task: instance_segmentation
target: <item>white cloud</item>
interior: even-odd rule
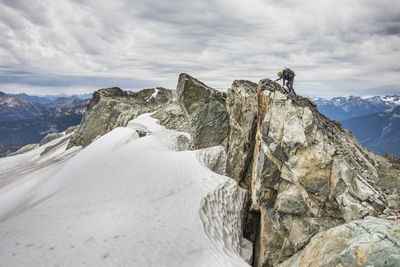
[[[228,88],[234,79],[249,79],[254,81],[266,77],[275,77],[277,71],[286,66],[293,68],[296,72],[295,90],[303,94],[348,95],[353,88],[359,90],[373,87],[396,86],[400,91],[400,18],[400,3],[394,0],[372,1],[296,1],[258,0],[242,1],[234,0],[180,1],[176,0],[136,1],[0,1],[0,29],[3,33],[0,39],[0,83],[0,90],[6,90],[9,84],[22,84],[25,89],[31,85],[36,92],[43,80],[43,88],[52,86],[62,91],[88,86],[88,76],[93,80],[93,87],[104,81],[121,81],[121,87],[137,88],[144,84],[174,88],[180,72],[186,72],[217,88]]]

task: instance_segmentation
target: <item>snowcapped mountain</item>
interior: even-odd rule
[[[195,151],[188,150],[190,141],[187,134],[167,130],[146,114],[130,122],[127,127],[119,127],[99,138],[82,150],[78,147],[66,150],[65,136],[35,150],[19,155],[0,159],[0,258],[3,266],[46,266],[55,264],[72,266],[249,266],[242,258],[251,256],[252,247],[243,240],[236,224],[240,224],[245,193],[232,179],[211,171],[208,164],[218,164],[215,160],[224,149],[216,147]],[[146,133],[145,137],[139,138],[138,129]]]
[[[356,117],[371,114],[385,110],[400,104],[400,96],[392,96],[371,96],[361,97],[357,96],[341,97],[336,97],[329,99],[319,98],[315,97],[311,99],[317,104],[317,105],[320,112],[325,115],[331,119],[341,121],[352,117]]]
[[[352,131],[361,144],[372,150],[375,153],[380,154],[391,153],[400,156],[400,106],[396,106],[388,110],[369,115],[349,119],[342,121],[342,126]]]
[[[45,95],[41,96],[37,95],[28,95],[25,93],[21,93],[17,94],[11,94],[11,95],[28,102],[33,102],[43,104],[50,104],[58,101],[61,99],[67,99],[71,100],[76,99],[90,99],[92,95],[93,94],[79,94],[69,95],[65,94],[51,95]]]
[[[7,121],[27,119],[32,119],[40,117],[49,114],[50,112],[49,108],[45,106],[38,103],[34,103],[28,102],[18,98],[11,95],[0,92],[0,121]]]
[[[18,97],[0,92],[0,122],[4,121],[25,120],[29,120],[38,118],[49,115],[52,113],[57,116],[59,116],[64,113],[77,113],[82,114],[90,100],[90,98],[83,99],[73,96],[63,97],[59,97],[53,101],[42,104],[38,103],[34,100],[23,100]],[[26,99],[31,99],[31,97],[24,94],[18,94],[19,96],[28,96],[24,98]]]
[[[343,127],[352,131],[360,143],[370,149],[374,152],[380,154],[391,153],[396,155],[400,155],[400,122],[397,118],[399,112],[400,102],[400,96],[394,95],[386,96],[368,96],[360,97],[356,96],[342,97],[335,97],[331,99],[327,99],[316,97],[311,98],[317,105],[320,112],[331,119],[341,121]]]

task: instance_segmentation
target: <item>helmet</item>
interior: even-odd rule
[[[279,78],[281,75],[282,77],[282,72],[281,71],[279,72],[278,73]]]

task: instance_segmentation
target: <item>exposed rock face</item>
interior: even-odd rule
[[[250,189],[251,177],[251,163],[253,156],[255,135],[257,123],[257,84],[249,81],[241,80],[235,80],[232,85],[227,94],[227,109],[229,116],[229,135],[227,151],[228,156],[227,163],[227,175],[235,179],[243,188]]]
[[[178,131],[189,133],[189,128],[188,123],[181,107],[176,98],[171,99],[166,106],[157,111],[153,114],[150,116],[152,117],[159,120],[161,125],[165,126],[166,128]]]
[[[140,99],[148,103],[153,106],[157,106],[162,105],[166,103],[175,96],[176,93],[172,90],[167,89],[160,87],[156,87],[158,88],[150,88],[141,90],[132,94],[131,95],[138,99]]]
[[[221,92],[209,87],[203,83],[183,72],[179,77],[177,88],[178,97],[185,115],[189,123],[189,129],[195,149],[198,149],[220,145],[226,148],[228,139],[228,118],[229,116],[226,109],[226,95]]]
[[[125,126],[131,120],[144,113],[153,111],[159,108],[169,100],[173,95],[172,91],[164,88],[152,89],[147,89],[131,95],[117,87],[101,89],[94,93],[83,119],[81,123],[69,142],[68,148],[75,146],[82,146],[84,147],[91,143],[96,137],[104,134],[119,126]]]
[[[255,144],[253,172],[251,189],[253,209],[261,211],[260,233],[256,246],[255,266],[271,266],[283,261],[304,247],[316,233],[346,222],[381,213],[385,207],[384,196],[371,185],[379,180],[377,167],[379,163],[379,158],[361,146],[349,131],[342,129],[338,123],[331,121],[319,113],[314,103],[306,98],[289,94],[283,87],[269,79],[259,81],[258,88],[258,123]]]
[[[352,266],[356,267],[361,266],[400,266],[400,223],[371,217],[364,220],[357,220],[331,229],[314,236],[308,246],[301,252],[297,254],[279,266],[283,267],[318,266]]]

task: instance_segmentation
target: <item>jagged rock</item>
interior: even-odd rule
[[[89,105],[80,125],[71,138],[69,143],[67,149],[73,146],[82,146],[84,147],[91,143],[97,136],[101,136],[115,128],[121,126],[126,126],[129,121],[144,113],[153,111],[159,108],[169,100],[168,98],[173,96],[172,91],[164,88],[152,89],[147,89],[142,92],[135,93],[131,95],[117,87],[101,89],[94,93]]]
[[[41,146],[50,142],[54,140],[63,136],[64,136],[64,133],[51,133],[47,135],[40,141],[39,146]]]
[[[351,133],[319,113],[315,104],[306,98],[291,94],[273,80],[265,79],[258,83],[258,122],[255,143],[251,188],[253,209],[261,211],[260,235],[256,246],[257,254],[255,266],[271,266],[281,262],[300,250],[317,233],[343,223],[373,215],[381,214],[385,207],[385,198],[379,189],[373,186],[379,180],[378,169],[381,159],[360,145]]]
[[[175,97],[175,92],[172,90],[166,89],[162,87],[159,87],[155,88],[150,88],[141,90],[132,94],[131,95],[138,99],[140,99],[148,103],[153,106],[157,106],[162,105],[166,103],[173,97]]]
[[[234,178],[243,188],[249,189],[251,181],[251,162],[253,157],[254,147],[254,141],[257,123],[256,124],[257,112],[257,84],[249,81],[241,80],[235,80],[232,85],[227,94],[227,110],[229,114],[229,133],[227,153],[228,154],[227,163],[227,176]]]
[[[371,217],[364,220],[357,220],[331,229],[314,236],[310,242],[303,251],[297,254],[279,266],[281,267],[320,266],[355,266],[400,266],[400,223]]]
[[[178,97],[184,113],[189,125],[189,131],[191,135],[193,143],[196,149],[198,149],[220,145],[226,148],[228,139],[228,120],[229,116],[226,109],[226,94],[209,87],[203,83],[183,72],[179,77],[177,88]]]
[[[166,128],[178,131],[183,132],[189,133],[188,121],[186,119],[182,109],[180,105],[177,101],[178,100],[174,98],[164,107],[157,111],[153,114],[150,116],[152,117],[159,120],[160,124],[166,127]]]

